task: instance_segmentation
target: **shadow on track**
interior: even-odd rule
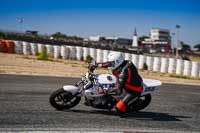
[[[130,113],[126,113],[128,114],[124,117],[122,118],[129,119],[143,120],[147,121],[145,120],[154,121],[183,121],[179,119],[182,118],[190,118],[192,117],[182,116],[176,116],[165,113],[149,112],[132,112]],[[101,115],[102,113],[103,115],[118,116],[119,118],[119,114],[118,113],[114,111],[100,110],[89,110],[91,111],[85,110],[81,110],[73,109],[71,110],[65,110],[65,112],[73,112],[88,114],[97,114]]]

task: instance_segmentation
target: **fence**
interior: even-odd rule
[[[43,49],[46,49],[48,55],[55,58],[69,59],[74,60],[85,60],[88,55],[89,55],[94,58],[97,62],[103,62],[107,61],[107,56],[109,52],[109,50],[105,50],[92,48],[73,46],[63,46],[65,45],[60,46],[43,44],[31,43],[18,41],[14,41],[14,52],[17,54],[31,55],[35,55],[38,53],[42,52]],[[145,64],[147,66],[147,70],[155,72],[167,73],[195,77],[200,77],[200,63],[196,62],[194,62],[178,59],[171,58],[155,57],[147,56],[143,55],[139,55],[127,53],[123,53],[124,56],[126,60],[131,60],[135,65],[138,69],[143,69]]]

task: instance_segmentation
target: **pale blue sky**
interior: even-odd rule
[[[50,34],[59,31],[64,33],[68,35],[75,35],[83,37],[87,37],[92,35],[111,36],[115,36],[122,37],[131,38],[135,26],[137,28],[139,36],[144,35],[148,35],[151,28],[165,28],[170,29],[171,32],[176,32],[175,27],[176,23],[181,25],[180,38],[187,43],[192,45],[200,43],[200,1],[196,0],[184,0],[180,1],[170,0],[94,0],[83,0],[85,1],[77,0],[50,0],[46,1],[34,0],[12,0],[8,1],[4,0],[5,1],[1,1],[0,16],[0,29],[7,30],[21,30],[17,20],[19,18],[23,18],[24,21],[22,25],[23,30],[37,30],[41,33],[46,33]]]

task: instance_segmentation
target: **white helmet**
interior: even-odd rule
[[[110,67],[108,67],[108,69],[113,70],[120,66],[124,61],[124,59],[123,55],[119,52],[110,52],[108,55],[108,62],[111,62],[112,64],[112,66]]]

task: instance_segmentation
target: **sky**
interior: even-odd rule
[[[146,35],[148,36],[151,28],[162,28],[169,29],[171,33],[176,33],[176,28],[174,27],[178,24],[181,25],[180,32],[180,39],[191,46],[200,43],[200,0],[1,0],[0,17],[0,30],[22,31],[29,30],[37,30],[43,34],[51,34],[57,32],[61,32],[70,35],[74,35],[82,37],[96,36],[96,35],[128,38],[132,38],[135,26],[139,36]],[[23,19],[23,23],[19,23],[19,19]],[[173,36],[174,43],[177,36]]]

